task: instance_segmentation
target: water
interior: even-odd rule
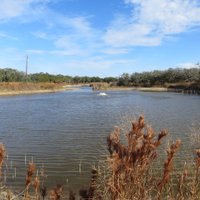
[[[90,177],[90,172],[91,166],[97,162],[99,157],[105,152],[106,136],[113,130],[114,126],[120,124],[125,118],[128,119],[132,116],[138,116],[142,113],[148,122],[158,131],[165,127],[169,130],[171,138],[181,138],[185,146],[182,151],[188,152],[188,141],[191,125],[200,119],[200,97],[173,93],[159,93],[128,91],[113,91],[107,92],[108,96],[99,96],[98,92],[94,92],[89,88],[82,88],[84,89],[73,91],[68,91],[57,93],[4,97],[0,97],[0,141],[4,143],[8,154],[7,167],[9,172],[6,184],[11,185],[15,188],[23,188],[25,184],[26,164],[33,159],[36,164],[39,171],[43,166],[47,176],[45,179],[46,184],[51,187],[58,183],[65,183],[75,190],[87,185]]]

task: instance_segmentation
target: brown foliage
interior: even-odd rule
[[[33,175],[35,171],[35,164],[32,162],[30,162],[27,169],[26,182],[26,187],[30,185],[31,184],[31,180]]]
[[[49,195],[49,199],[52,200],[60,200],[63,192],[63,186],[61,185],[57,185],[56,187],[51,190],[50,189]]]
[[[139,198],[145,198],[145,193],[148,193],[148,190],[144,192],[144,187],[141,185],[151,185],[151,178],[149,179],[143,180],[148,173],[153,160],[157,157],[156,149],[160,144],[163,137],[167,135],[166,131],[161,131],[156,140],[153,129],[145,125],[144,119],[141,115],[137,122],[132,123],[132,128],[126,136],[126,142],[124,145],[120,140],[120,129],[116,129],[107,139],[108,148],[110,155],[108,159],[108,163],[111,173],[111,177],[109,178],[107,183],[109,190],[108,190],[111,195],[111,199],[117,199],[130,198],[129,194],[130,190]]]
[[[1,178],[2,170],[3,160],[4,160],[6,153],[5,148],[3,144],[0,144],[0,176]]]
[[[159,182],[158,187],[160,191],[161,191],[163,187],[169,180],[170,176],[170,172],[172,171],[172,167],[173,159],[175,153],[178,149],[179,148],[181,143],[180,140],[177,140],[176,143],[172,144],[168,150],[167,151],[167,159],[164,164],[164,170],[162,180]]]
[[[119,200],[150,199],[159,199],[166,195],[166,191],[164,187],[168,182],[170,178],[170,174],[173,169],[173,158],[180,145],[180,139],[175,143],[173,143],[167,151],[167,158],[164,165],[163,175],[156,176],[157,171],[154,171],[154,162],[158,156],[158,148],[161,144],[162,140],[167,134],[166,130],[161,131],[157,136],[153,129],[145,124],[144,117],[141,116],[137,121],[132,123],[131,130],[126,134],[124,139],[119,128],[115,129],[107,138],[107,144],[109,155],[107,158],[107,170],[104,165],[103,169],[106,173],[101,170],[98,171],[92,198],[91,199]],[[182,184],[184,181],[186,176],[186,172],[182,178]]]
[[[26,188],[25,195],[25,199],[30,199],[29,190],[30,187],[32,183],[32,177],[34,173],[36,168],[34,163],[32,162],[30,162],[27,169],[26,180]]]

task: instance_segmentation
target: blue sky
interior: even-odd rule
[[[0,9],[0,67],[3,68],[9,67],[24,71],[26,54],[29,56],[29,73],[46,72],[54,74],[99,76],[103,77],[108,76],[118,76],[125,72],[129,73],[145,71],[149,71],[157,69],[166,69],[170,67],[193,67],[200,59],[200,4],[199,0],[1,0]]]

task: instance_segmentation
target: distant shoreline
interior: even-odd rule
[[[39,94],[54,93],[73,90],[79,90],[81,87],[86,86],[90,86],[92,87],[94,91],[132,91],[151,92],[171,92],[182,93],[193,94],[197,94],[196,92],[192,90],[184,91],[184,89],[177,88],[157,87],[132,87],[112,86],[95,88],[92,86],[88,84],[74,84],[65,85],[63,84],[59,85],[53,84],[49,85],[41,84],[32,85],[26,84],[17,83],[17,88],[13,89],[13,83],[7,83],[7,85],[4,85],[2,89],[1,86],[2,86],[0,83],[0,96],[9,96],[26,95]],[[16,83],[14,83],[15,85],[16,87]],[[28,86],[27,88],[24,86]]]
[[[199,86],[196,84],[174,84],[163,86],[154,86],[150,87],[136,86],[111,86],[110,84],[106,83],[94,83],[90,86],[96,91],[124,91],[133,91],[152,92],[173,92],[178,93],[191,94],[200,95],[200,86]]]
[[[37,94],[50,93],[61,92],[67,90],[74,90],[70,88],[66,88],[68,89],[61,89],[45,90],[46,89],[42,90],[27,90],[11,91],[0,91],[0,96],[15,96],[20,95]]]
[[[159,87],[110,87],[106,88],[105,90],[105,88],[97,90],[98,91],[131,91],[148,92],[169,92],[178,93],[187,94],[200,95],[200,94],[199,90],[185,89],[175,88]]]
[[[80,85],[79,88],[77,85],[76,87],[72,85],[54,84],[49,84],[41,83],[37,84],[29,83],[3,83],[1,84],[0,85],[0,96],[8,96],[27,95],[38,94],[53,93],[67,91],[71,90],[75,90],[80,89]]]
[[[168,90],[168,88],[160,87],[110,87],[104,90],[107,91],[137,91],[152,92],[167,92]]]

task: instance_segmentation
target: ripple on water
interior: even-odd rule
[[[48,186],[50,187],[57,183],[67,183],[73,188],[79,189],[88,184],[91,166],[106,152],[106,137],[113,129],[113,127],[121,122],[123,116],[144,114],[148,122],[157,130],[164,128],[168,128],[171,133],[172,138],[180,137],[187,146],[188,142],[188,136],[191,124],[200,118],[200,98],[191,96],[169,93],[160,93],[125,91],[117,91],[107,92],[109,97],[103,98],[98,96],[96,92],[86,89],[78,91],[70,91],[61,93],[32,95],[16,97],[8,97],[0,98],[0,139],[6,146],[9,155],[8,160],[9,176],[6,182],[17,188],[24,187],[25,182],[26,164],[33,159],[40,171],[43,165],[47,176],[45,180]],[[183,154],[187,152],[188,148],[183,148]],[[13,177],[15,173],[16,168],[16,177]]]

